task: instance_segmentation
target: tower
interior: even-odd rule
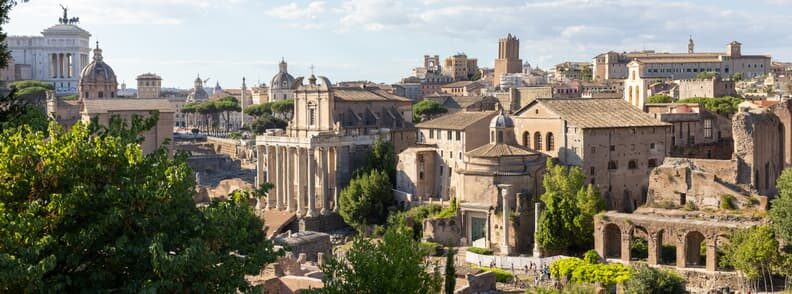
[[[499,39],[499,46],[498,57],[495,61],[494,78],[493,85],[500,85],[500,80],[503,75],[509,73],[517,73],[521,72],[522,66],[522,61],[519,57],[519,39],[515,36],[508,34],[506,38]]]
[[[98,40],[94,52],[93,61],[84,67],[81,72],[78,87],[80,99],[115,98],[118,85],[116,77],[112,68],[103,61],[102,51],[99,47]]]
[[[692,38],[692,36],[691,34],[689,39],[688,46],[688,53],[694,53],[694,42]]]
[[[160,98],[161,94],[161,84],[162,78],[158,75],[151,73],[146,73],[137,76],[137,94],[138,98]]]

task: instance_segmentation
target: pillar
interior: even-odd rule
[[[302,148],[297,148],[295,151],[295,174],[294,172],[295,177],[296,187],[295,192],[296,196],[296,213],[298,217],[301,217],[303,213],[303,204],[302,183],[303,185],[302,176],[303,168],[301,167],[303,150]]]
[[[315,208],[315,170],[316,168],[314,156],[314,149],[310,148],[307,151],[307,189],[308,191],[307,196],[308,208],[306,214],[307,217],[312,217],[316,215]]]
[[[685,268],[687,265],[686,239],[684,236],[680,239],[679,237],[677,238],[676,249],[676,263],[678,268]]]
[[[277,183],[275,184],[276,188],[275,209],[279,210],[282,208],[281,203],[285,186],[283,179],[283,167],[281,154],[282,148],[279,146],[275,146],[275,163],[276,167],[274,176]]]
[[[539,246],[538,237],[540,222],[540,218],[542,206],[542,202],[536,202],[535,205],[534,226],[533,255],[535,257],[541,257],[541,250]]]
[[[330,165],[331,169],[331,175],[333,191],[332,193],[333,199],[333,203],[332,212],[338,212],[339,206],[338,195],[339,191],[338,174],[337,170],[338,166],[338,148],[333,146],[332,151],[332,155],[330,158],[332,161]]]
[[[291,148],[286,147],[284,151],[285,157],[283,161],[284,163],[284,180],[285,184],[284,195],[285,210],[292,211],[292,203],[291,199],[292,195],[293,181],[291,171],[292,161],[291,152]]]
[[[512,186],[507,184],[498,185],[498,187],[501,188],[502,210],[502,230],[501,253],[504,255],[510,255],[509,238],[509,218],[510,211],[509,202],[509,188]]]
[[[263,146],[256,146],[257,159],[256,164],[257,165],[256,172],[255,189],[260,188],[264,181],[264,161],[262,152]],[[263,209],[261,201],[261,196],[259,196],[257,200],[256,209],[258,210]]]
[[[321,184],[322,188],[320,193],[322,204],[321,214],[325,215],[329,214],[328,205],[329,204],[328,197],[328,176],[329,172],[328,165],[328,160],[329,152],[327,147],[325,147],[320,149],[321,163],[322,169],[321,174],[321,178],[322,182]]]
[[[274,166],[274,147],[270,146],[266,146],[267,154],[266,152],[267,158],[267,182],[274,185],[275,183],[275,179],[274,175],[275,171]],[[268,191],[267,196],[267,200],[265,208],[268,209],[272,208],[272,204],[273,196],[275,195],[277,187],[273,187]]]
[[[621,231],[621,258],[625,263],[629,264],[631,260],[630,248],[631,246],[631,239],[632,229],[630,228],[626,228]]]
[[[659,232],[655,232],[650,235],[648,241],[647,239],[648,245],[648,256],[647,261],[649,265],[655,265],[659,264],[659,260],[661,259],[662,249],[662,239]]]
[[[705,238],[706,246],[706,270],[711,271],[717,271],[717,250],[716,237],[712,237],[711,240]]]

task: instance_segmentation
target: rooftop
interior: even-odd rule
[[[410,102],[411,100],[403,97],[391,94],[379,88],[348,87],[334,87],[333,91],[336,101],[397,101]]]
[[[170,101],[166,99],[141,99],[137,98],[133,99],[126,99],[111,98],[107,99],[83,99],[84,109],[89,113],[104,113],[118,111],[146,111],[157,110],[161,112],[175,112],[175,111]]]
[[[486,144],[468,152],[467,151],[467,155],[473,157],[483,157],[488,158],[497,157],[520,156],[524,156],[535,155],[536,153],[517,146],[500,143],[498,144]]]
[[[458,112],[442,116],[416,125],[416,128],[446,129],[457,130],[463,130],[473,124],[482,120],[489,120],[497,113],[493,111],[473,112],[463,111]]]
[[[518,114],[520,113],[535,103],[540,103],[550,110],[569,122],[573,126],[581,128],[609,128],[632,127],[670,126],[670,124],[659,121],[650,115],[631,105],[621,99],[582,99],[578,98],[568,99],[554,99],[540,98],[519,111]]]

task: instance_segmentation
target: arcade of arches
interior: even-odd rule
[[[677,268],[703,268],[709,271],[717,271],[717,256],[718,248],[723,242],[727,241],[726,237],[734,230],[754,226],[759,222],[749,220],[729,221],[714,219],[706,219],[696,220],[675,216],[667,216],[656,214],[649,215],[636,213],[632,214],[613,212],[608,212],[595,217],[595,250],[606,259],[619,259],[626,264],[635,261],[631,255],[631,243],[639,237],[647,241],[648,253],[647,264],[652,265],[659,265],[663,259],[663,245],[670,245],[676,247],[676,260],[674,264]],[[703,254],[701,247],[707,248]]]

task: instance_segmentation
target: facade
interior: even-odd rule
[[[679,90],[678,99],[683,99],[695,97],[713,97],[736,96],[737,92],[735,86],[735,82],[730,80],[724,80],[718,75],[709,79],[701,79],[679,80],[675,82],[678,84]]]
[[[295,80],[293,76],[288,73],[287,63],[283,59],[279,64],[279,71],[272,79],[270,84],[269,95],[269,101],[274,101],[290,99],[294,99],[294,94]]]
[[[494,74],[495,87],[501,84],[501,79],[505,74],[514,73],[520,73],[522,69],[522,61],[519,57],[519,39],[509,33],[506,38],[499,39],[499,47],[498,56],[495,61]]]
[[[481,84],[475,81],[459,81],[441,86],[441,93],[450,95],[455,96],[472,96],[481,95],[482,88],[483,88]]]
[[[102,51],[98,46],[98,41],[97,46],[94,51],[93,61],[82,68],[78,84],[78,91],[80,98],[85,99],[115,98],[117,93],[118,83],[116,77],[112,68],[103,61]]]
[[[468,80],[477,73],[479,72],[479,68],[477,63],[477,59],[472,58],[468,58],[466,54],[462,53],[458,53],[458,54],[445,58],[444,65],[442,71],[443,74],[450,77],[455,81],[463,81]]]
[[[553,82],[563,83],[567,82],[571,80],[590,80],[592,75],[591,63],[587,62],[573,62],[569,61],[555,65],[553,72],[553,74],[551,78]]]
[[[155,98],[161,98],[161,86],[162,78],[158,75],[151,73],[146,73],[137,76],[137,98],[146,98],[150,99]]]
[[[355,87],[333,87],[328,78],[311,75],[305,85],[303,77],[295,79],[295,103],[294,114],[285,130],[275,129],[257,137],[256,144],[258,156],[256,181],[259,185],[265,182],[273,183],[275,187],[258,206],[268,212],[293,214],[310,224],[318,224],[320,230],[325,229],[319,216],[334,215],[338,208],[338,193],[350,180],[354,170],[363,164],[368,150],[377,139],[392,140],[397,151],[407,148],[416,139],[410,122],[411,115],[411,103],[408,99],[390,94],[377,88]]]
[[[400,83],[392,85],[394,95],[405,97],[413,101],[419,101],[423,96],[423,92],[422,87],[420,83]]]
[[[630,212],[645,202],[648,185],[648,176],[651,169],[661,164],[668,152],[667,148],[670,125],[660,121],[619,99],[553,99],[535,99],[515,114],[515,128],[518,140],[523,146],[555,158],[564,165],[579,166],[587,177],[587,181],[599,189],[604,197],[608,209]]]
[[[671,125],[669,144],[669,155],[675,157],[717,159],[730,159],[733,151],[731,120],[725,116],[711,112],[696,104],[689,104],[665,103],[663,104],[647,104],[645,110],[656,118]]]
[[[77,93],[80,71],[89,63],[90,43],[91,34],[78,26],[76,18],[68,18],[66,10],[59,23],[42,31],[41,36],[9,36],[6,43],[15,62],[14,69],[16,80],[29,79],[49,82],[53,84],[57,95],[67,95]]]
[[[628,65],[632,60],[637,60],[647,65],[644,69],[645,76],[655,78],[668,78],[673,80],[692,79],[700,72],[714,72],[726,76],[730,76],[736,73],[741,73],[744,78],[751,78],[762,75],[771,71],[771,57],[764,55],[743,55],[741,51],[741,43],[734,41],[726,45],[726,52],[698,53],[658,53],[651,51],[624,53],[609,52],[598,55],[593,59],[595,79],[624,79],[629,77]]]

